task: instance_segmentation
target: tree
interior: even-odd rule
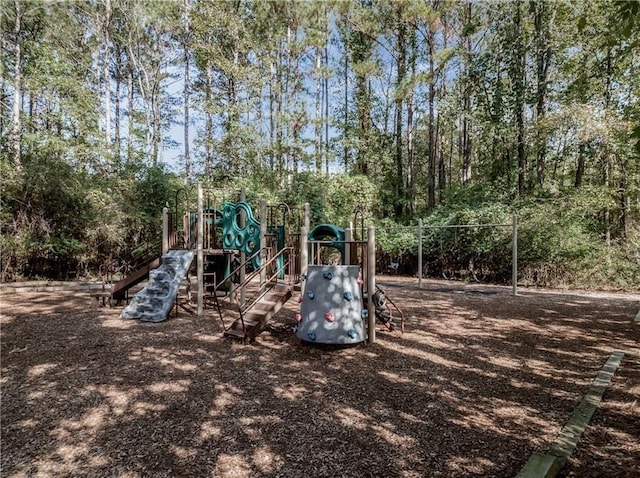
[[[534,19],[534,37],[533,41],[536,60],[536,171],[537,184],[543,187],[545,176],[547,147],[545,129],[545,122],[547,103],[549,72],[552,56],[550,37],[552,29],[553,19],[548,2],[544,0],[530,0],[530,6]]]

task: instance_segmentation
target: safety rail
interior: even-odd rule
[[[350,241],[328,240],[311,240],[308,242],[309,252],[309,264],[318,265],[328,262],[323,261],[323,251],[326,247],[329,253],[337,250],[340,245],[343,249],[344,265],[359,265],[361,272],[361,278],[368,277],[369,270],[368,257],[368,245],[367,241]],[[368,285],[366,279],[362,285],[363,293],[366,294]],[[334,259],[338,262],[338,257]]]
[[[271,288],[266,288],[267,285],[276,283],[280,272],[286,270],[289,263],[290,253],[288,256],[284,253],[291,252],[291,248],[284,248],[263,265],[245,277],[245,280],[233,291],[237,302],[239,298],[238,296],[243,287],[245,287],[260,274],[262,270],[266,269],[272,264],[276,264],[270,276],[267,277],[257,290],[252,293],[250,297],[245,299],[245,304],[239,308],[242,316],[249,310],[255,306],[257,302],[265,296]],[[286,257],[281,266],[277,266],[277,262],[278,256]]]
[[[272,257],[265,262],[258,268],[249,273],[240,284],[236,285],[224,299],[228,301],[231,306],[231,298],[233,293],[233,298],[238,311],[243,333],[246,337],[246,326],[244,320],[245,313],[250,310],[272,289],[274,284],[277,283],[278,276],[282,271],[286,271],[292,256],[293,248],[285,247]],[[242,291],[258,276],[274,264],[276,264],[270,275],[261,283],[257,290],[253,292],[249,298],[246,298],[243,305],[241,298]],[[265,248],[259,250],[252,255],[246,258],[244,262],[237,266],[228,276],[232,283],[232,278],[240,274],[241,270],[253,261],[255,257],[259,255],[263,252],[268,252],[269,248]],[[213,294],[216,307],[225,331],[231,329],[225,325],[224,317],[218,296],[218,289],[224,285],[224,281],[215,287]],[[277,264],[280,257],[286,258],[279,267]]]
[[[162,250],[162,242],[161,237],[155,237],[145,241],[133,249],[130,255],[131,259],[127,265],[128,269],[127,273],[142,267],[150,261],[160,255]]]

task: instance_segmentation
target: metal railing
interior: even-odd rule
[[[366,294],[368,285],[365,279],[368,275],[369,271],[368,256],[368,245],[367,241],[314,240],[308,242],[309,252],[309,265],[319,265],[327,262],[332,263],[350,265],[356,265],[360,267],[360,274],[363,281],[362,288],[364,294]],[[337,247],[342,246],[343,250],[344,261],[337,256],[342,254]],[[331,255],[335,255],[332,259]]]
[[[243,281],[234,287],[233,284],[233,278],[240,275],[240,272],[258,256],[263,252],[268,253],[269,248],[262,249],[250,256],[246,258],[244,262],[237,266],[228,276],[232,289],[222,300],[222,302],[228,302],[230,307],[235,305],[241,322],[243,334],[246,336],[245,314],[250,310],[273,288],[276,283],[281,272],[286,272],[291,264],[291,259],[293,256],[291,248],[285,247],[272,257],[266,261],[258,268],[246,275]],[[243,290],[264,271],[269,271],[267,270],[272,269],[266,278],[252,294],[242,303],[241,298]],[[218,290],[226,284],[226,280],[215,286],[213,293],[215,304],[225,332],[231,328],[225,325],[224,316],[218,295]],[[281,256],[283,259],[282,263],[278,266],[278,260]],[[290,280],[287,284],[291,285]]]
[[[390,330],[394,330],[394,319],[391,307],[395,310],[399,317],[401,333],[404,334],[404,330],[405,316],[401,309],[398,307],[382,288],[376,285],[376,294],[382,294],[383,299],[380,304],[380,299],[374,300],[374,305],[376,312],[377,319]]]

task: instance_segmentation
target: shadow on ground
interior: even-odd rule
[[[251,346],[223,339],[220,327],[211,310],[203,319],[183,314],[157,325],[118,319],[119,309],[89,309],[86,294],[15,294],[2,297],[2,476],[272,476],[296,477],[381,476],[514,476],[533,451],[545,449],[563,425],[612,350],[637,348],[640,330],[631,320],[638,308],[637,297],[590,298],[582,295],[527,292],[512,298],[506,289],[491,289],[489,293],[422,290],[401,284],[386,291],[408,316],[405,335],[380,331],[375,345],[344,348],[317,348],[301,342],[292,333],[294,300]]]

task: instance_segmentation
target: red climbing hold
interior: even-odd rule
[[[295,318],[297,322],[301,322],[302,320],[302,315],[299,313],[298,312],[295,316]]]
[[[332,312],[328,312],[326,313],[325,314],[325,319],[330,322],[334,322],[335,321],[335,317],[333,313]]]

